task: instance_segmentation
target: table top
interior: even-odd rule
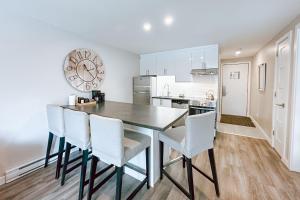
[[[162,107],[158,107],[147,105],[142,105],[127,103],[109,101],[105,101],[104,103],[84,105],[77,105],[75,106],[65,105],[61,107],[65,108],[80,111],[90,114],[93,114],[105,117],[114,118],[119,119],[123,121],[123,123],[137,126],[151,129],[161,131],[163,131],[167,129],[171,126],[178,120],[185,115],[188,111],[187,109],[183,109]]]

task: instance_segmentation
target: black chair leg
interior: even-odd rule
[[[163,178],[163,158],[164,148],[164,144],[161,140],[159,143],[159,147],[160,159],[160,180],[164,179]]]
[[[194,200],[194,188],[193,179],[192,164],[192,159],[190,158],[186,158],[187,166],[188,183],[189,188],[190,198],[192,200]]]
[[[122,186],[122,181],[123,171],[123,167],[118,167],[116,168],[117,174],[116,189],[116,198],[114,199],[118,200],[121,200]]]
[[[56,174],[55,178],[58,179],[60,175],[60,171],[62,163],[63,152],[64,150],[65,141],[65,137],[61,137],[60,140],[59,145],[59,149],[57,163],[56,170]]]
[[[46,168],[48,165],[49,159],[50,157],[50,153],[52,145],[53,137],[54,135],[50,132],[49,131],[48,141],[46,154],[45,163],[44,167]]]
[[[184,169],[185,167],[186,157],[183,155],[182,163],[183,167]]]
[[[63,186],[65,182],[65,178],[67,169],[67,167],[69,159],[71,147],[71,144],[67,142],[66,145],[65,155],[63,167],[61,182],[61,186]]]
[[[91,167],[90,176],[89,187],[88,191],[88,195],[87,199],[90,200],[91,200],[93,192],[94,187],[94,183],[96,172],[97,167],[98,159],[96,156],[92,156]]]
[[[210,163],[213,177],[215,188],[216,193],[218,197],[220,196],[219,187],[218,181],[216,168],[214,155],[214,151],[213,149],[209,149],[208,151]]]
[[[88,158],[88,149],[84,150],[83,151],[82,161],[81,172],[80,182],[79,195],[79,200],[83,199],[84,188],[85,182],[86,173]]]
[[[151,188],[150,187],[149,171],[149,148],[150,147],[146,148],[145,153],[146,151],[146,170],[147,184],[147,189]]]

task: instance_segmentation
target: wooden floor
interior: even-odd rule
[[[221,195],[219,199],[237,200],[242,199],[276,199],[281,200],[296,199],[300,199],[300,174],[291,172],[282,164],[278,156],[264,140],[260,140],[237,136],[224,134],[218,134],[216,140],[215,151],[217,168],[219,179]],[[55,164],[51,164],[48,168],[39,170],[27,176],[1,187],[0,188],[0,199],[10,200],[11,199],[26,199],[30,200],[41,199],[53,200],[66,199],[77,199],[79,178],[79,169],[67,176],[67,180],[65,185],[61,187],[58,181],[54,179],[55,169]],[[144,187],[138,194],[135,199],[168,200],[176,200],[187,199],[166,177],[162,181],[157,183],[155,187],[149,190]],[[214,190],[213,184],[196,172],[194,170],[194,178],[196,199],[217,199]],[[115,176],[104,187],[94,194],[93,199],[104,200],[114,199],[115,191]],[[181,162],[171,166],[169,172],[187,187],[186,180],[186,171],[182,169]],[[210,170],[207,153],[206,152],[193,159],[193,163],[205,171],[210,174]],[[128,194],[137,186],[138,182],[125,174],[123,184],[123,197]]]

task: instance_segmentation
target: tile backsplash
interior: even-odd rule
[[[193,78],[193,82],[176,82],[175,80],[175,76],[158,76],[157,79],[157,95],[160,96],[167,96],[168,86],[169,88],[170,96],[179,96],[180,94],[184,94],[184,96],[189,97],[205,97],[207,92],[207,91],[211,90],[216,98],[218,95],[218,75],[214,75],[208,76],[209,75],[205,75],[203,76],[194,76]]]

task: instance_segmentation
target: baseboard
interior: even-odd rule
[[[268,136],[268,135],[256,120],[250,115],[249,116],[251,120],[252,120],[254,124],[261,132],[270,145],[272,146],[272,138]]]
[[[0,177],[0,186],[4,184],[5,184],[5,176],[1,176],[3,177]]]

